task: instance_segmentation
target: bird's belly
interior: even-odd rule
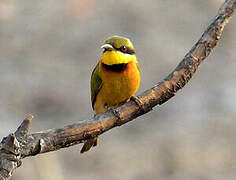
[[[107,105],[112,107],[117,106],[129,99],[131,96],[135,94],[137,90],[137,86],[138,82],[134,79],[128,77],[124,77],[120,76],[122,77],[112,77],[109,81],[109,82],[104,83],[104,88],[102,89],[103,93],[104,93],[103,98],[104,101]]]

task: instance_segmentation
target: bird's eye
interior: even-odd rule
[[[127,51],[127,47],[125,46],[121,46],[120,49],[121,52],[126,53]]]

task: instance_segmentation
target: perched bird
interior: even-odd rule
[[[119,106],[131,98],[137,91],[139,87],[140,83],[140,71],[138,62],[136,58],[136,55],[134,47],[129,39],[124,37],[116,36],[112,36],[105,41],[104,45],[102,45],[103,53],[101,58],[92,73],[91,80],[91,96],[92,106],[95,114],[99,114],[104,112],[108,110],[108,108],[115,108]],[[80,152],[82,153],[88,151],[92,147],[97,145],[98,138],[97,137],[89,139],[85,142]]]

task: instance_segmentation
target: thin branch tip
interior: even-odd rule
[[[31,114],[30,114],[24,119],[27,120],[29,121],[30,124],[34,118],[35,117]]]

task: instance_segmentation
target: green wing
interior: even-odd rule
[[[139,73],[140,71],[140,66],[138,62],[137,61],[136,65],[138,69]]]
[[[102,86],[102,80],[99,70],[99,62],[94,69],[92,73],[90,85],[91,87],[91,96],[92,106],[94,109],[94,106],[96,98],[97,95]]]

